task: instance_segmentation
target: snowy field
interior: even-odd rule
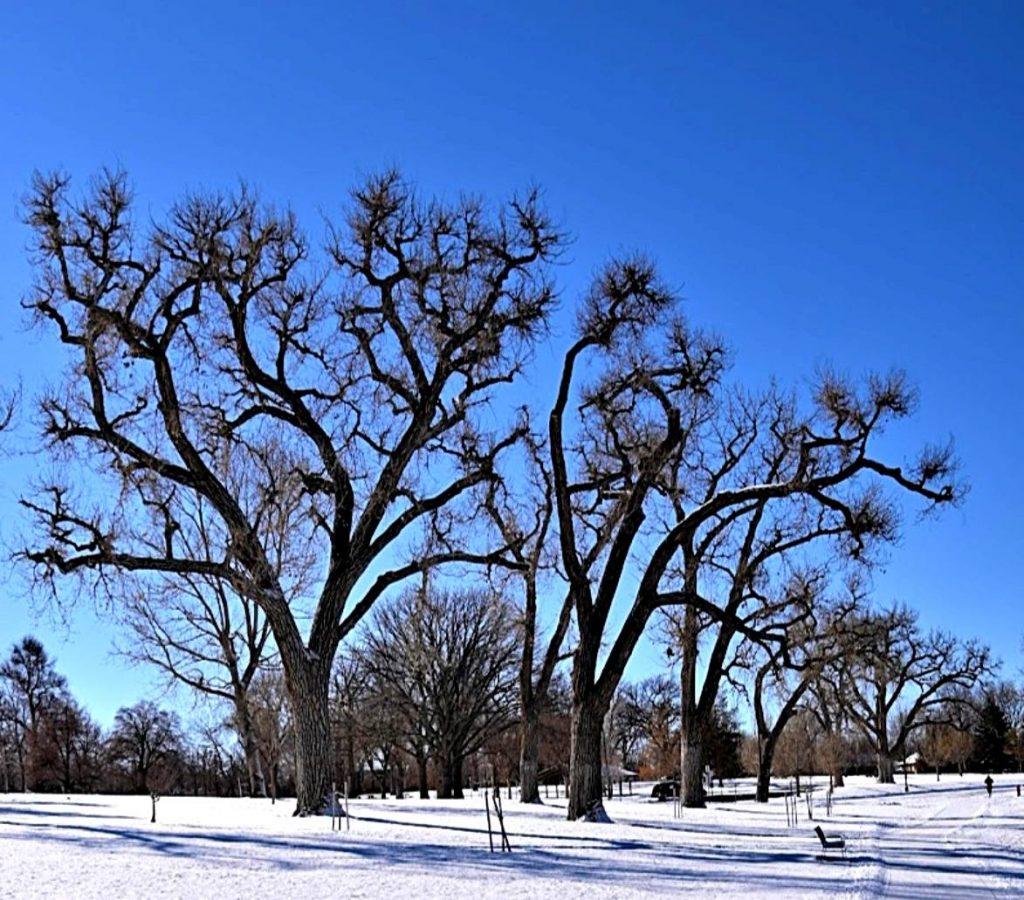
[[[489,853],[482,795],[452,802],[363,799],[352,803],[351,831],[332,834],[329,819],[293,820],[289,802],[165,797],[158,805],[158,824],[149,824],[149,798],[45,795],[0,795],[0,897],[262,897],[503,897],[645,897],[696,892],[701,896],[976,898],[1024,896],[1024,799],[1016,796],[1017,776],[1000,777],[990,801],[978,776],[944,776],[941,784],[924,775],[912,777],[909,796],[900,785],[883,787],[857,777],[838,793],[830,820],[820,804],[815,814],[826,830],[843,832],[850,847],[847,861],[819,861],[820,847],[801,801],[799,824],[787,828],[784,802],[718,804],[673,818],[673,804],[628,797],[608,804],[614,825],[566,823],[562,799],[537,808],[504,801],[512,854]]]

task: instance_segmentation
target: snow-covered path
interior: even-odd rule
[[[149,824],[149,798],[0,794],[0,897],[248,897],[264,894],[317,897],[561,897],[635,897],[699,892],[701,897],[726,896],[980,898],[1024,896],[1024,798],[1017,798],[1014,777],[1001,778],[990,801],[976,776],[935,780],[919,775],[907,796],[900,785],[881,787],[857,778],[839,793],[831,820],[816,812],[827,831],[843,831],[851,848],[847,861],[819,861],[820,849],[802,804],[800,824],[787,828],[783,802],[720,804],[673,819],[671,805],[635,797],[611,802],[612,825],[568,824],[555,800],[540,809],[505,800],[512,855],[489,853],[483,799],[479,795],[460,802],[361,800],[353,804],[352,831],[332,834],[328,819],[295,820],[287,803],[166,797],[158,805],[158,824]]]

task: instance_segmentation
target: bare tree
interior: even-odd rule
[[[133,706],[119,709],[115,716],[114,725],[108,740],[108,748],[113,758],[126,764],[132,774],[135,790],[147,793],[158,789],[158,783],[164,780],[154,778],[155,770],[181,749],[183,742],[180,726],[176,714],[160,709],[150,701],[143,701]]]
[[[283,785],[291,779],[294,770],[292,749],[295,745],[293,723],[288,701],[284,675],[277,669],[264,669],[259,671],[250,688],[249,695],[253,729],[270,798],[275,802],[281,792]]]
[[[253,725],[248,690],[272,643],[270,621],[258,604],[245,595],[239,595],[230,583],[218,577],[184,572],[172,576],[162,574],[147,580],[135,579],[135,588],[124,601],[120,612],[128,628],[128,637],[121,647],[122,654],[132,661],[154,666],[174,682],[231,704],[233,724],[245,759],[249,796],[267,796]],[[313,582],[316,560],[308,545],[291,540],[295,533],[301,534],[306,513],[301,492],[296,489],[288,498],[282,485],[293,483],[285,471],[272,471],[284,461],[275,454],[262,460],[268,468],[254,471],[242,461],[225,460],[225,481],[235,497],[244,497],[253,518],[264,523],[263,538],[268,558],[279,580],[288,586],[290,604],[297,605]],[[202,504],[180,524],[175,537],[192,559],[215,563],[221,545],[215,516]],[[263,490],[264,477],[281,486],[271,494]]]
[[[877,761],[877,775],[879,783],[892,783],[894,779],[893,758],[904,753],[908,737],[941,709],[953,706],[984,677],[994,672],[994,665],[987,648],[973,641],[964,641],[940,632],[923,633],[918,625],[917,614],[902,606],[866,617],[861,629],[868,635],[859,652],[845,659],[843,698],[852,721],[871,745]]]
[[[855,519],[874,482],[886,483],[918,495],[934,506],[957,498],[949,449],[927,448],[909,469],[891,465],[873,454],[875,439],[887,423],[910,413],[913,396],[900,376],[872,379],[862,393],[834,376],[823,377],[809,411],[801,412],[793,402],[772,403],[736,441],[725,439],[707,449],[722,404],[718,398],[723,349],[720,343],[669,319],[675,302],[647,261],[632,259],[612,263],[597,277],[578,317],[577,337],[565,356],[548,428],[562,568],[568,581],[579,638],[573,661],[573,744],[569,818],[604,818],[601,793],[601,724],[629,658],[654,611],[669,606],[684,605],[692,615],[683,649],[684,727],[695,690],[699,614],[730,624],[739,635],[751,630],[743,620],[704,595],[698,576],[705,546],[737,519],[780,504],[809,503],[841,520]],[[572,445],[567,436],[566,417],[577,371],[587,364],[594,382],[582,393]],[[684,781],[699,778],[700,749],[695,741],[686,747]],[[639,559],[634,588],[624,589],[629,559]],[[625,594],[630,598],[624,616],[611,617],[613,601]]]
[[[365,740],[363,730],[366,717],[366,705],[370,690],[369,684],[370,673],[361,654],[347,654],[337,659],[332,684],[331,697],[332,719],[332,734],[335,744],[336,769],[340,767],[337,783],[348,786],[349,796],[356,797],[362,792],[362,763]],[[426,797],[426,755],[424,755],[421,796]]]
[[[833,788],[842,788],[845,784],[845,770],[852,757],[852,744],[849,717],[842,691],[842,657],[855,649],[844,647],[841,655],[817,669],[808,689],[804,705],[817,719],[822,734],[821,743],[822,760],[828,770]]]
[[[40,641],[30,635],[12,647],[9,656],[0,666],[0,678],[6,682],[16,702],[20,708],[24,727],[30,730],[35,729],[43,711],[66,687],[66,681],[55,669],[54,664]]]
[[[155,666],[170,678],[202,694],[228,701],[232,707],[232,721],[245,759],[250,796],[266,796],[265,784],[252,724],[249,689],[263,659],[270,633],[269,624],[259,607],[239,598],[222,581],[184,576],[155,595],[140,594],[125,601],[125,617],[130,629],[128,641],[121,652],[130,659]]]
[[[409,592],[377,609],[364,637],[367,664],[386,701],[402,712],[408,725],[427,728],[426,741],[441,770],[440,799],[463,797],[463,762],[493,736],[507,729],[514,722],[515,710],[517,644],[514,610],[502,596],[479,590],[454,593],[427,587]]]
[[[52,699],[42,711],[35,735],[33,761],[34,781],[44,782],[49,778],[55,779],[63,792],[70,792],[76,788],[89,789],[95,780],[99,763],[98,752],[101,743],[99,727],[92,721],[88,713],[67,693],[63,692]]]
[[[613,703],[610,715],[618,720],[615,730],[619,737],[619,751],[626,767],[635,767],[643,763],[653,770],[655,777],[666,777],[672,774],[678,764],[679,732],[679,683],[671,677],[655,675],[636,683],[628,683],[621,686]]]
[[[970,731],[959,727],[955,723],[957,717],[953,710],[945,711],[940,708],[939,713],[935,718],[926,720],[921,729],[920,745],[925,761],[935,769],[936,781],[940,780],[941,770],[945,765],[961,764],[970,758],[973,748],[973,739]]]
[[[797,793],[801,791],[801,775],[814,775],[815,766],[818,760],[821,737],[820,727],[812,714],[805,709],[800,709],[787,719],[777,738],[770,764],[777,776],[794,779]],[[759,782],[763,770],[759,770]]]
[[[0,681],[0,776],[2,780],[4,793],[10,793],[15,773],[17,774],[19,788],[23,793],[27,788],[25,766],[25,742],[22,718],[18,713],[18,705],[9,687]]]
[[[15,414],[20,403],[22,393],[20,386],[15,388],[7,390],[0,388],[0,433],[9,431],[15,425]]]
[[[546,449],[539,438],[529,433],[523,445],[527,451],[525,484],[513,485],[509,478],[489,482],[482,504],[507,549],[507,560],[497,571],[519,581],[522,592],[521,619],[522,645],[519,667],[520,744],[519,762],[520,800],[525,803],[540,803],[539,768],[541,721],[558,664],[572,654],[562,650],[571,623],[572,605],[570,592],[552,578],[554,557],[549,543],[554,512],[554,501],[550,471],[545,459]],[[553,626],[545,644],[541,632],[542,594],[554,594],[558,601]]]
[[[31,636],[27,636],[11,648],[8,658],[0,664],[0,683],[6,687],[0,699],[0,715],[6,722],[6,731],[17,758],[22,790],[32,789],[33,781],[31,774],[34,770],[33,757],[43,714],[66,690],[66,680],[56,670],[53,662],[40,641]]]
[[[748,645],[755,660],[751,668],[752,679],[751,702],[754,714],[758,752],[756,798],[757,802],[768,802],[775,755],[789,722],[799,714],[816,718],[816,761],[826,762],[825,757],[839,749],[831,744],[832,734],[805,701],[828,665],[849,651],[855,637],[850,631],[860,598],[854,594],[849,601],[829,602],[820,596],[823,586],[821,573],[816,573],[820,578],[801,578],[798,583],[787,585],[787,591],[794,600],[794,606],[802,607],[803,614],[795,614],[781,642],[776,645]],[[804,731],[810,726],[810,719],[806,719]]]
[[[72,478],[55,478],[22,502],[36,516],[37,536],[24,554],[44,586],[73,573],[116,595],[122,574],[207,577],[221,580],[262,608],[275,637],[292,703],[297,752],[297,814],[322,810],[330,776],[328,685],[336,649],[384,592],[415,574],[445,563],[489,563],[489,550],[472,551],[456,542],[460,502],[471,488],[493,477],[496,456],[520,436],[514,423],[485,432],[479,412],[499,386],[514,379],[554,300],[545,264],[559,252],[563,240],[539,208],[535,194],[511,201],[494,215],[476,200],[424,203],[392,172],[359,187],[344,225],[331,228],[325,254],[313,254],[292,215],[262,207],[250,194],[190,196],[150,229],[136,228],[124,176],[106,174],[80,204],[70,201],[64,176],[37,177],[27,207],[28,221],[35,233],[36,283],[26,303],[76,356],[60,388],[41,399],[47,444],[61,460],[110,483],[92,504],[71,487]],[[315,546],[322,567],[316,595],[298,611],[269,551],[267,525],[229,486],[223,458],[243,458],[260,476],[261,509],[278,509],[300,487],[307,499],[305,539]],[[203,507],[217,524],[221,549],[214,559],[194,558],[178,538],[183,520]],[[409,556],[426,532],[432,536],[433,552]],[[298,622],[307,614],[311,623],[305,637]]]

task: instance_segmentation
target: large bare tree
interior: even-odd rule
[[[948,448],[926,448],[910,466],[892,465],[874,454],[875,439],[887,423],[910,413],[913,395],[900,376],[872,379],[861,392],[837,377],[825,376],[807,410],[788,402],[770,407],[767,423],[759,416],[749,442],[761,464],[751,467],[746,443],[722,442],[723,454],[710,466],[705,460],[708,435],[718,415],[723,351],[720,342],[689,329],[674,315],[674,297],[660,282],[652,265],[640,258],[614,261],[597,277],[579,312],[576,337],[565,356],[548,427],[562,569],[569,583],[578,638],[573,664],[573,739],[568,817],[604,818],[601,789],[601,725],[625,667],[653,612],[678,604],[731,625],[739,635],[752,630],[741,618],[702,594],[699,573],[707,537],[740,518],[784,504],[809,503],[844,519],[856,516],[859,506],[883,482],[921,496],[930,504],[950,503],[958,494],[952,478],[952,459]],[[585,370],[591,381],[580,396],[574,428],[565,422],[577,379]],[[695,681],[696,646],[684,647],[684,680]],[[626,599],[624,616],[610,615],[618,597]]]
[[[785,587],[792,600],[793,617],[784,627],[783,639],[775,645],[745,641],[743,649],[749,677],[748,691],[754,716],[757,750],[757,780],[755,796],[758,802],[768,802],[775,754],[789,722],[802,711],[816,719],[821,730],[824,755],[834,752],[835,748],[827,746],[834,737],[814,710],[809,709],[803,702],[814,686],[819,683],[825,668],[856,646],[859,592],[855,586],[846,599],[834,600],[823,596],[825,578],[822,572],[804,573],[794,582]]]
[[[261,607],[274,634],[292,703],[296,736],[298,813],[317,812],[324,806],[330,771],[328,681],[338,645],[386,590],[424,569],[450,562],[488,562],[488,553],[455,541],[465,492],[493,476],[496,455],[519,437],[516,426],[494,415],[488,432],[479,413],[498,387],[514,379],[554,300],[546,266],[563,242],[533,196],[511,200],[495,213],[471,198],[452,203],[421,202],[395,173],[387,173],[356,189],[345,222],[330,228],[325,253],[314,252],[291,214],[262,206],[248,193],[188,196],[159,223],[140,228],[133,220],[131,197],[123,175],[103,175],[81,202],[72,200],[64,176],[37,177],[26,210],[35,238],[35,284],[25,304],[55,329],[70,359],[60,386],[41,400],[47,442],[65,468],[24,501],[39,526],[24,555],[44,585],[69,574],[116,594],[122,573],[215,577]],[[224,459],[242,457],[280,474],[261,480],[262,510],[301,487],[307,500],[305,539],[315,545],[322,565],[318,591],[297,609],[268,551],[267,523],[226,483]],[[222,540],[216,559],[194,558],[177,538],[183,518],[203,505],[216,517]],[[73,487],[73,463],[88,474],[83,486]],[[430,533],[429,552],[410,554]]]

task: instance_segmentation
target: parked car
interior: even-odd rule
[[[652,792],[652,797],[660,801],[677,798],[680,794],[680,785],[679,781],[671,780],[664,780],[654,785]]]

